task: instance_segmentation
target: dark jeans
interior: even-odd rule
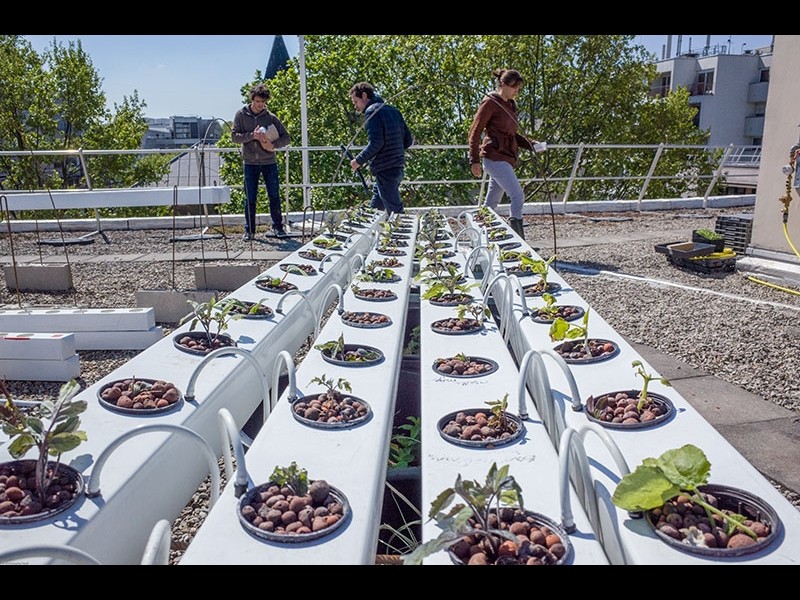
[[[370,206],[373,208],[383,209],[390,213],[400,213],[404,212],[404,206],[400,197],[399,190],[399,186],[403,179],[404,175],[404,167],[399,168],[384,170],[378,173],[373,173],[374,180],[373,191],[373,195]]]
[[[283,226],[280,202],[278,168],[277,164],[255,165],[244,164],[244,183],[246,198],[244,210],[246,233],[255,234],[256,228],[256,202],[260,177],[263,176],[269,201],[271,219],[273,227],[281,228]]]

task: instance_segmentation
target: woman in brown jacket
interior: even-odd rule
[[[497,90],[486,94],[475,115],[468,136],[470,168],[474,177],[481,177],[483,168],[489,176],[489,181],[485,204],[495,210],[505,192],[510,200],[510,210],[509,225],[519,236],[524,238],[522,211],[524,200],[524,192],[514,170],[517,164],[519,147],[533,151],[533,144],[538,143],[517,133],[518,125],[515,98],[524,81],[519,72],[511,69],[495,69],[492,73],[497,82]]]

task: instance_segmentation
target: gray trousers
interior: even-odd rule
[[[511,164],[504,161],[494,161],[483,157],[482,162],[484,171],[489,175],[489,181],[486,196],[485,204],[495,211],[504,193],[510,197],[510,216],[522,220],[522,210],[524,202],[524,192]]]

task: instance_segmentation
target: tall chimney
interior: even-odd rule
[[[683,35],[678,35],[677,39],[676,56],[680,56],[681,50],[682,39]]]
[[[666,40],[666,49],[665,56],[661,57],[664,59],[668,59],[672,56],[671,55],[672,35],[667,35]]]

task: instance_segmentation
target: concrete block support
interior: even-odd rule
[[[183,291],[173,290],[136,290],[136,302],[138,307],[150,307],[154,309],[156,322],[167,323],[178,323],[185,316],[191,312],[191,307],[188,303],[189,299],[199,302],[208,302],[216,293],[212,290],[187,290]]]
[[[256,264],[240,264],[206,265],[200,264],[194,266],[195,285],[198,290],[217,290],[234,291],[257,277],[262,272]]]
[[[73,283],[71,269],[69,264],[22,264],[4,266],[3,270],[8,289],[24,291],[68,291],[73,289]]]

